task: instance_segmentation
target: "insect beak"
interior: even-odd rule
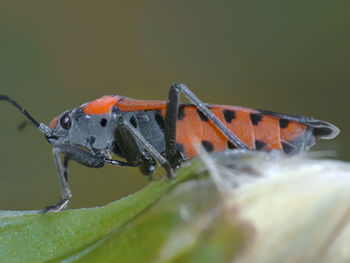
[[[45,137],[49,143],[55,145],[58,139],[58,137],[54,132],[54,131],[47,126],[41,123],[40,123],[39,127],[38,127],[41,132],[44,133]]]

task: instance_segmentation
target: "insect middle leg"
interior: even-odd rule
[[[142,134],[135,128],[131,125],[129,121],[128,121],[122,116],[118,119],[119,129],[123,129],[125,130],[133,136],[136,140],[142,144],[142,145],[153,158],[167,171],[167,177],[169,178],[173,177],[173,171],[170,164],[167,159],[164,158],[158,150],[154,148],[152,144],[146,140]]]

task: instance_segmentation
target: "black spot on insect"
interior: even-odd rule
[[[100,120],[100,124],[102,127],[106,127],[107,123],[107,119],[103,118]]]
[[[131,125],[135,128],[137,128],[137,124],[136,120],[134,116],[132,116],[130,120]]]
[[[255,146],[256,150],[265,150],[266,146],[267,146],[266,143],[262,142],[264,141],[259,140],[255,140]]]
[[[286,128],[288,126],[289,122],[289,120],[285,119],[281,119],[279,120],[280,128]]]
[[[155,120],[157,123],[160,129],[164,132],[165,126],[165,122],[163,117],[159,111],[158,110],[155,114]]]
[[[291,144],[286,142],[282,142],[282,144],[283,152],[287,154],[293,153],[296,149],[295,146],[294,146]]]
[[[232,142],[228,141],[227,142],[227,148],[230,149],[237,149],[237,148]]]
[[[250,114],[250,118],[253,125],[257,126],[260,121],[262,121],[262,116],[261,114],[251,113]]]
[[[236,118],[235,113],[235,111],[231,110],[223,110],[223,112],[225,119],[227,123],[231,123],[233,119],[235,119]]]
[[[178,111],[178,120],[183,120],[185,117],[185,113],[184,111],[185,105],[180,105]]]
[[[203,121],[207,122],[208,120],[207,116],[206,116],[198,109],[197,108],[197,113],[202,121]]]
[[[208,141],[204,140],[201,142],[201,143],[203,147],[204,147],[207,152],[211,152],[214,151],[214,147],[212,143]]]

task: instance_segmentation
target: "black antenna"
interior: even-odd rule
[[[0,100],[8,101],[9,102],[14,106],[30,120],[35,126],[39,128],[40,124],[22,107],[14,100],[13,99],[8,97],[9,96],[1,95],[0,96]]]

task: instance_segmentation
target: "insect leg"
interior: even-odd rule
[[[171,85],[171,89],[175,89],[180,91],[185,94],[185,95],[203,114],[215,124],[227,139],[237,147],[243,149],[250,149],[249,147],[230,131],[216,116],[210,111],[206,105],[202,102],[183,84],[178,83],[174,83]]]
[[[164,135],[165,139],[165,143],[167,158],[169,162],[172,167],[177,167],[180,163],[182,158],[181,153],[178,152],[176,148],[176,125],[178,117],[179,106],[180,102],[180,90],[175,88],[171,87],[169,92],[167,106],[166,105],[165,127],[165,131]]]
[[[103,167],[105,163],[111,164],[112,165],[123,166],[127,166],[134,167],[135,165],[131,163],[117,160],[107,159],[103,154],[99,153],[93,154],[87,151],[77,147],[68,144],[64,145],[62,145],[57,147],[61,149],[59,150],[64,153],[65,157],[64,162],[68,162],[69,159],[72,159],[85,166],[93,168],[98,168]]]
[[[128,162],[118,161],[120,160],[105,159],[105,162],[109,164],[119,166],[124,166],[135,167],[138,165],[134,164]]]
[[[120,128],[124,128],[125,129],[133,135],[145,148],[150,154],[167,172],[167,177],[171,178],[172,176],[173,178],[173,172],[171,167],[169,163],[152,145],[144,138],[142,134],[127,121],[121,116],[118,121]]]
[[[69,159],[67,155],[65,155],[64,158],[63,165],[64,169],[63,172],[65,180],[68,182],[68,165]]]
[[[62,210],[66,208],[72,196],[71,191],[70,191],[67,179],[67,173],[68,157],[65,157],[64,161],[64,165],[62,165],[61,159],[59,155],[59,154],[61,150],[58,148],[54,147],[53,150],[53,154],[54,160],[56,167],[59,181],[61,189],[61,199],[56,205],[52,206],[45,207],[42,212],[57,212]]]

